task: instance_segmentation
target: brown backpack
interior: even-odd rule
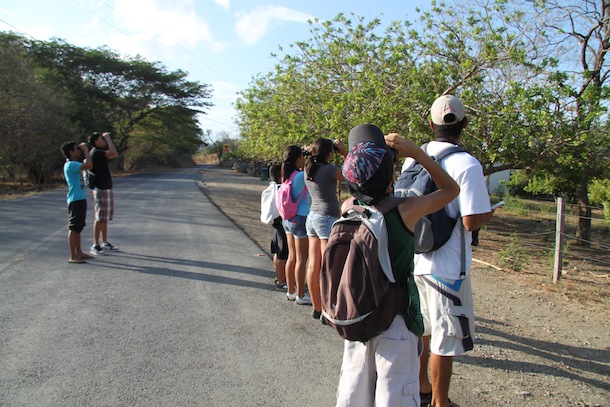
[[[384,198],[373,207],[356,205],[354,198],[350,198],[345,202],[346,208],[340,219],[333,224],[330,236],[323,255],[321,273],[322,315],[341,337],[349,340],[365,342],[388,329],[394,319],[399,313],[408,294],[406,286],[401,288],[395,277],[390,256],[384,216],[406,199],[388,196]]]

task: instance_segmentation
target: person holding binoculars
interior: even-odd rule
[[[94,208],[93,244],[89,253],[96,255],[101,255],[108,251],[114,251],[119,250],[108,242],[107,233],[107,222],[113,219],[113,213],[114,207],[112,178],[108,164],[108,160],[118,157],[118,153],[113,143],[109,132],[100,133],[95,131],[89,138],[89,143],[93,147],[90,153],[93,166],[92,171],[95,176],[95,187],[93,188]]]

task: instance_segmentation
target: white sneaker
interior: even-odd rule
[[[288,293],[287,291],[286,296],[287,300],[291,301],[295,301],[298,297],[296,293]]]
[[[306,293],[305,293],[303,297],[296,296],[296,303],[300,305],[312,305],[310,296]]]
[[[105,253],[103,249],[97,244],[94,245],[90,247],[90,253],[97,256],[98,255],[104,255]]]
[[[119,249],[115,246],[114,246],[108,242],[101,244],[101,249],[105,251],[118,251]]]

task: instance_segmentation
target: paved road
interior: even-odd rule
[[[272,265],[267,256],[260,256],[260,249],[215,208],[199,190],[197,169],[185,169],[174,172],[127,177],[115,180],[115,220],[109,224],[109,239],[121,252],[93,259],[87,264],[67,264],[65,189],[0,203],[0,406],[244,406],[333,405],[343,343],[334,332],[309,318],[310,308],[287,302],[281,293],[271,289]],[[89,192],[88,225],[83,233],[83,246],[89,247],[92,230],[92,200]]]

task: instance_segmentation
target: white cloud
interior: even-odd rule
[[[304,23],[308,20],[313,20],[314,17],[308,14],[290,9],[280,6],[270,6],[258,9],[246,14],[238,13],[236,15],[238,19],[236,26],[236,31],[244,43],[251,46],[264,36],[273,20],[290,21],[295,22]]]
[[[230,0],[214,0],[217,4],[228,10],[230,7]]]
[[[137,34],[138,41],[154,40],[167,48],[179,44],[187,44],[193,48],[200,42],[210,45],[214,43],[208,24],[196,15],[194,4],[192,0],[174,0],[170,2],[159,0],[116,0],[114,6],[116,22],[121,25],[121,30]]]

